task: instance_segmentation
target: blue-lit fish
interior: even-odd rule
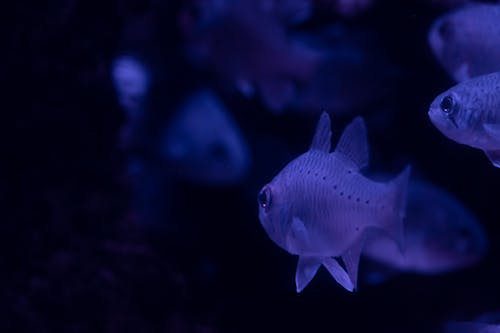
[[[432,103],[428,114],[433,124],[447,137],[459,143],[483,150],[494,166],[500,167],[500,71],[471,79],[458,84],[436,97]]]
[[[486,233],[473,214],[457,199],[449,193],[429,183],[418,181],[411,181],[408,190],[408,201],[404,226],[405,250],[402,254],[392,240],[386,236],[382,234],[368,238],[363,253],[366,257],[391,269],[401,272],[412,272],[422,274],[439,274],[466,267],[475,263],[485,255],[487,247],[487,238]]]
[[[299,293],[311,280],[320,266],[324,265],[336,281],[349,291],[356,289],[359,258],[366,234],[370,230],[383,229],[400,244],[402,243],[402,224],[406,203],[406,189],[410,171],[408,167],[395,179],[387,183],[377,183],[363,176],[360,170],[368,165],[368,148],[365,125],[362,118],[356,118],[344,131],[334,152],[330,152],[331,137],[330,120],[328,114],[322,113],[310,149],[292,161],[269,183],[263,187],[258,196],[260,222],[271,239],[278,245],[290,253],[299,256],[296,277],[296,286]],[[334,257],[341,257],[346,269],[339,264]]]
[[[237,124],[216,95],[208,90],[202,90],[189,97],[179,108],[177,112],[173,115],[164,131],[160,145],[160,154],[178,174],[192,181],[212,185],[220,185],[233,184],[241,181],[248,172],[250,164],[250,155],[249,148]]]
[[[151,76],[146,66],[139,60],[134,57],[125,55],[116,58],[112,64],[111,74],[120,106],[126,111],[128,118],[134,119],[139,117],[143,110],[150,86],[151,82]]]
[[[186,18],[182,29],[188,58],[195,65],[216,74],[224,82],[237,89],[245,96],[257,96],[262,99],[264,104],[272,110],[281,111],[293,96],[297,84],[306,81],[313,74],[318,58],[317,54],[290,41],[281,18],[270,9],[266,9],[260,1],[236,1],[228,2],[214,13],[207,10],[210,14],[203,15],[203,19],[190,18],[185,10],[182,15]]]
[[[321,10],[325,10],[337,13],[339,15],[346,17],[352,17],[363,13],[372,7],[376,1],[374,0],[315,0],[316,4]]]
[[[500,325],[490,324],[471,322],[450,322],[445,325],[444,333],[500,333]]]
[[[389,61],[383,46],[377,43],[378,39],[376,35],[365,31],[357,31],[338,24],[333,24],[316,31],[297,34],[291,37],[298,43],[322,55],[312,77],[306,82],[297,88],[289,105],[290,109],[309,113],[325,109],[336,115],[343,115],[360,111],[369,106],[381,104],[384,98],[393,94],[397,89],[397,81],[402,71]],[[381,80],[385,84],[380,84]]]
[[[500,71],[500,4],[478,4],[469,5],[446,14],[438,19],[431,27],[428,38],[430,46],[436,58],[449,74],[458,82],[477,76],[494,72]]]

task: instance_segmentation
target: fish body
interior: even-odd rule
[[[445,325],[445,333],[500,333],[500,325],[496,324],[489,324],[477,322],[450,322]]]
[[[402,242],[402,225],[401,220],[404,214],[409,169],[407,169],[393,181],[388,183],[377,183],[363,176],[360,171],[368,162],[368,149],[364,121],[357,117],[345,130],[334,152],[330,153],[330,122],[328,114],[322,113],[310,150],[290,162],[271,182],[264,186],[259,195],[259,216],[261,223],[271,239],[278,245],[290,253],[299,256],[296,278],[297,291],[301,291],[310,281],[322,263],[344,288],[352,291],[356,287],[359,258],[366,233],[372,229],[385,229],[397,242]],[[345,271],[332,257],[341,257],[346,267]]]
[[[459,143],[483,150],[494,166],[500,167],[500,72],[495,72],[470,79],[460,83],[437,96],[431,104],[428,114],[432,123],[447,137]]]
[[[489,73],[500,71],[500,23],[500,4],[471,4],[453,11],[437,19],[430,29],[428,39],[432,51],[437,59],[447,72],[458,82]]]
[[[240,182],[245,176],[249,169],[250,161],[250,154],[248,145],[241,132],[238,125],[219,99],[214,93],[207,89],[198,91],[192,95],[180,106],[178,110],[170,119],[160,140],[160,154],[174,170],[178,174],[191,181],[209,185],[228,185]]]
[[[291,37],[305,49],[311,49],[321,55],[313,75],[297,88],[289,105],[290,109],[302,112],[312,113],[326,108],[331,114],[340,115],[350,114],[364,110],[371,106],[382,103],[397,90],[397,83],[402,71],[389,61],[388,56],[384,51],[384,47],[378,43],[379,39],[376,34],[345,27],[339,24],[333,24],[324,28],[305,33],[297,33]],[[379,83],[383,81],[383,86]]]
[[[184,29],[185,49],[188,56],[192,63],[213,73],[247,97],[258,96],[270,110],[277,112],[283,109],[293,96],[296,85],[307,80],[314,72],[319,56],[315,53],[305,48],[301,48],[290,41],[281,18],[272,9],[268,9],[259,1],[237,1],[228,3],[222,9],[217,11],[217,15],[210,15],[206,22],[195,22],[188,28]],[[277,8],[287,7],[279,1],[274,1]]]
[[[473,214],[459,201],[449,193],[429,183],[420,181],[411,181],[408,190],[408,200],[404,225],[405,252],[401,253],[390,238],[382,234],[367,239],[363,255],[373,261],[400,272],[412,272],[422,274],[439,274],[466,267],[475,263],[484,256],[487,248],[487,238],[486,233]]]

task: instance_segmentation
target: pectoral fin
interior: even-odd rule
[[[486,150],[484,151],[488,158],[495,167],[500,168],[500,150],[492,150],[486,151]]]
[[[289,252],[297,254],[301,253],[305,249],[309,248],[309,244],[310,240],[309,237],[308,232],[303,221],[297,217],[293,217],[291,223],[289,232],[287,235],[287,246]]]

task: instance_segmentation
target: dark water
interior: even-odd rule
[[[256,194],[289,160],[309,147],[317,116],[290,113],[274,116],[257,101],[221,93],[251,145],[254,163],[249,175],[242,185],[216,188],[196,185],[177,179],[169,183],[170,191],[157,205],[170,207],[167,218],[171,231],[144,231],[131,209],[133,198],[130,181],[125,175],[127,154],[119,148],[118,132],[125,118],[117,103],[109,74],[112,57],[125,48],[132,49],[156,65],[159,79],[153,88],[155,111],[149,120],[163,119],[188,91],[205,83],[219,90],[220,84],[212,76],[192,68],[182,54],[175,13],[182,5],[174,2],[117,0],[109,2],[61,0],[45,4],[26,1],[11,3],[5,10],[8,25],[4,32],[2,77],[5,81],[2,112],[0,193],[3,221],[0,236],[0,327],[3,332],[235,332],[245,331],[440,332],[442,322],[451,319],[468,319],[500,307],[500,254],[499,201],[500,175],[481,151],[456,144],[439,133],[428,120],[427,109],[434,96],[454,84],[433,58],[426,43],[427,29],[434,18],[444,11],[420,1],[382,1],[366,14],[346,21],[347,26],[378,33],[390,61],[402,69],[401,81],[389,96],[383,113],[369,107],[361,111],[367,120],[371,150],[371,164],[375,170],[397,173],[408,162],[414,167],[415,173],[455,194],[477,215],[488,233],[491,248],[485,260],[472,268],[436,277],[405,275],[379,286],[361,285],[355,294],[344,291],[323,269],[300,295],[295,292],[294,279],[296,259],[271,242],[258,221]],[[350,116],[333,119],[335,140]],[[297,30],[320,26],[330,18],[319,16]],[[151,144],[146,134],[139,148],[146,152]]]

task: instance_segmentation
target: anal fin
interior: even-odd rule
[[[347,273],[334,258],[325,258],[322,263],[336,281],[344,288],[349,291],[354,291],[355,286]]]
[[[299,256],[295,279],[297,293],[301,292],[309,283],[315,275],[321,264],[323,264],[328,271],[336,281],[343,287],[349,291],[353,291],[354,286],[346,271],[344,270],[336,260],[330,257],[321,257]]]
[[[345,265],[349,278],[353,285],[353,289],[357,289],[358,270],[360,257],[361,253],[364,243],[364,237],[359,238],[361,239],[355,241],[351,246],[351,247],[347,249],[341,257]]]

